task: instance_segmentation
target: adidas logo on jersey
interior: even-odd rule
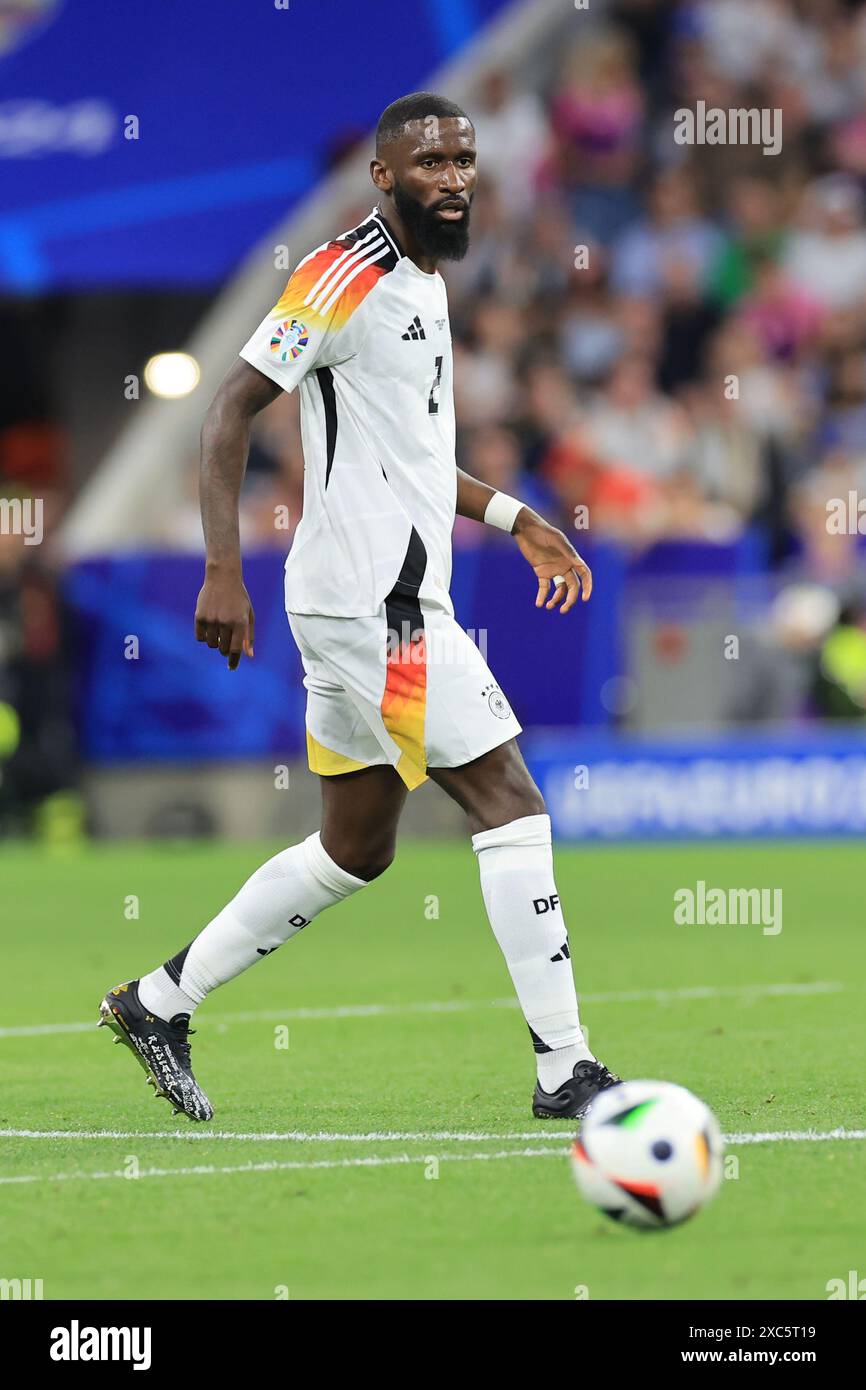
[[[418,316],[416,315],[406,332],[401,335],[403,340],[426,340],[426,334],[424,329]]]

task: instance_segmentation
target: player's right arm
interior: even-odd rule
[[[243,580],[239,533],[239,498],[248,458],[251,426],[256,415],[276,398],[282,387],[240,357],[228,372],[206,414],[201,433],[200,503],[206,548],[205,580],[198,597],[195,615],[195,638],[227,657],[229,669],[236,669],[243,653],[252,658],[254,639],[254,612]]]
[[[345,361],[356,352],[365,330],[355,311],[381,277],[379,242],[371,242],[368,253],[350,241],[328,241],[298,264],[279,299],[241,350],[239,360],[229,371],[207,413],[202,430],[201,477],[201,507],[206,546],[206,578],[198,600],[195,619],[196,639],[220,650],[232,671],[238,667],[242,654],[253,655],[254,613],[243,581],[240,551],[238,505],[248,454],[251,424],[256,414],[284,391],[293,391],[311,370]]]

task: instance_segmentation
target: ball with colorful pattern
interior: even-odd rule
[[[590,1106],[570,1155],[576,1183],[586,1200],[617,1223],[645,1230],[663,1230],[679,1224],[696,1214],[715,1195],[722,1179],[723,1143],[719,1124],[708,1106],[688,1090],[671,1082],[629,1081],[601,1092]]]

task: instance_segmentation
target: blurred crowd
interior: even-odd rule
[[[478,115],[479,143],[489,168],[487,195],[479,201],[473,255],[450,279],[458,337],[457,385],[465,467],[518,490],[524,478],[544,491],[563,523],[587,505],[591,531],[642,543],[677,535],[720,540],[756,529],[773,567],[797,560],[801,571],[834,583],[853,566],[853,546],[828,542],[824,501],[859,486],[866,456],[866,10],[828,0],[714,0],[676,5],[633,0],[612,7],[611,22],[578,39],[546,96],[512,90],[500,74],[487,77]],[[674,112],[701,102],[709,108],[779,110],[783,134],[780,153],[766,155],[760,145],[677,145]]]
[[[31,829],[53,839],[67,839],[81,820],[73,790],[79,770],[76,740],[70,711],[74,638],[72,619],[62,600],[62,583],[50,554],[50,541],[62,515],[68,492],[68,440],[58,420],[41,348],[50,325],[50,306],[35,301],[0,299],[0,837],[19,828]]]
[[[459,466],[535,506],[564,528],[644,547],[677,537],[729,543],[747,535],[781,585],[814,586],[837,601],[818,610],[857,615],[864,606],[858,527],[829,528],[827,503],[866,489],[866,5],[835,0],[617,0],[596,20],[586,11],[540,91],[495,70],[482,75],[473,104],[481,176],[467,261],[446,267],[454,341]],[[245,501],[247,543],[273,543],[273,496],[290,494],[292,515],[299,516],[303,472],[294,400],[286,397],[261,421]],[[765,153],[761,143],[679,144],[676,111],[708,108],[762,110],[782,125],[776,153]],[[479,527],[457,518],[456,545],[481,544]]]

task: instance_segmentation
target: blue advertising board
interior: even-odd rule
[[[71,567],[65,578],[65,596],[77,626],[77,723],[83,754],[92,761],[201,760],[294,754],[304,748],[304,695],[301,666],[284,611],[283,554],[261,551],[244,557],[245,578],[256,612],[256,655],[236,672],[228,673],[224,660],[193,640],[193,615],[204,564],[199,556],[156,553],[85,560]],[[598,586],[592,602],[567,617],[535,609],[536,580],[511,542],[497,534],[488,545],[455,553],[451,590],[458,618],[483,651],[522,722],[573,725],[607,719],[598,692],[620,668],[619,627],[614,619],[624,572],[623,556],[615,546],[583,547]]]
[[[586,841],[753,838],[856,835],[866,834],[866,728],[805,725],[784,733],[771,729],[684,738],[632,738],[589,730],[578,735],[532,733],[524,741],[524,754],[546,800],[556,835],[563,840]]]
[[[25,291],[116,285],[209,285],[221,282],[239,260],[322,176],[330,152],[348,134],[370,131],[386,103],[420,85],[507,4],[508,0],[285,0],[243,3],[239,0],[150,0],[145,4],[108,4],[103,0],[0,0],[0,288]]]

